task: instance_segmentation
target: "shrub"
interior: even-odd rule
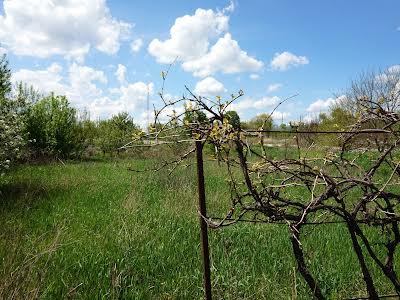
[[[82,137],[79,133],[80,129],[77,121],[76,110],[70,107],[68,100],[65,96],[56,96],[53,94],[43,98],[29,108],[27,119],[27,128],[29,139],[33,141],[31,148],[35,154],[40,156],[69,157],[72,155],[77,155],[82,151],[83,145],[83,141]]]
[[[98,136],[96,140],[96,144],[104,154],[107,153],[120,152],[119,148],[123,146],[132,140],[132,136],[135,132],[139,131],[139,127],[134,123],[132,118],[127,112],[123,112],[113,116],[110,120],[103,120],[99,122],[98,129]]]
[[[4,54],[0,60],[0,174],[3,174],[10,166],[21,154],[24,143],[23,133],[24,127],[23,119],[17,108],[15,101],[10,98],[11,88],[11,71],[8,66],[8,62]]]

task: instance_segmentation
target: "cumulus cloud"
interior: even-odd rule
[[[148,93],[149,95],[153,94],[154,87],[153,83],[146,84],[146,83],[140,81],[138,82],[132,83],[125,86],[121,86],[120,90],[121,94],[120,100],[126,103],[127,109],[128,111],[132,111],[134,109],[138,107],[143,107],[146,103]]]
[[[208,77],[196,83],[194,92],[199,95],[204,96],[214,96],[219,95],[222,93],[226,92],[226,89],[225,89],[223,84],[214,78],[212,77]]]
[[[307,109],[307,112],[314,113],[326,112],[327,111],[333,106],[341,101],[345,99],[345,96],[343,95],[336,98],[319,99],[312,103],[311,103]]]
[[[390,93],[388,89],[387,96],[392,99],[392,101],[398,102],[398,100],[400,93],[400,65],[393,65],[385,70],[384,72],[375,76],[375,81],[378,86],[377,88],[383,89],[387,90],[389,87],[390,89]]]
[[[125,81],[125,80],[127,69],[124,65],[120,64],[119,63],[116,71],[115,74],[117,78],[120,83],[124,83]]]
[[[225,13],[232,13],[235,9],[235,3],[232,1],[231,0],[228,6],[227,4],[227,6],[223,8],[222,12]]]
[[[251,74],[249,77],[251,78],[249,79],[256,80],[260,79],[260,75],[256,74]]]
[[[381,84],[392,83],[398,83],[399,78],[400,74],[400,65],[393,65],[385,70],[384,72],[375,76],[375,78],[376,82]]]
[[[400,65],[394,65],[388,68],[389,73],[394,73],[392,74],[400,73]]]
[[[62,76],[63,68],[58,64],[54,63],[44,70],[36,70],[20,69],[12,75],[12,81],[22,81],[32,86],[40,92],[46,94],[53,92],[57,94],[66,95],[73,105],[80,109],[87,108],[91,114],[91,118],[103,118],[108,117],[119,112],[126,111],[130,113],[134,113],[139,109],[145,107],[147,95],[154,95],[154,87],[153,83],[136,82],[132,83],[126,83],[126,81],[117,88],[114,88],[112,93],[113,99],[105,93],[99,84],[103,84],[107,83],[107,79],[103,71],[74,63],[69,66],[66,76]]]
[[[76,59],[81,62],[92,47],[107,54],[114,54],[119,51],[121,40],[128,38],[133,25],[113,18],[104,0],[84,0],[80,1],[72,0],[55,0],[51,1],[35,0],[5,0],[3,3],[4,15],[0,15],[0,41],[11,51],[17,55],[22,55],[46,58],[52,55],[59,55],[69,58]]]
[[[170,38],[164,41],[157,39],[152,40],[148,48],[149,53],[156,58],[159,63],[170,63],[177,57],[184,61],[200,57],[207,52],[209,45],[209,40],[228,30],[228,23],[229,17],[220,12],[215,12],[212,10],[197,9],[194,15],[187,15],[177,18],[174,25],[170,28]]]
[[[272,114],[272,119],[275,120],[281,121],[282,119],[286,119],[291,115],[290,112],[284,112],[278,111],[274,111]]]
[[[272,108],[276,106],[280,101],[280,98],[276,96],[272,96],[274,97],[264,97],[260,99],[258,99],[248,98],[236,103],[232,103],[230,106],[230,109],[242,112],[242,111],[251,109],[255,109],[259,110],[263,109]]]
[[[226,33],[224,37],[220,38],[215,45],[213,45],[208,53],[197,59],[187,61],[182,64],[183,69],[186,71],[193,72],[193,76],[204,77],[219,71],[223,73],[230,74],[251,71],[258,71],[263,67],[263,63],[254,58],[249,56],[245,51],[241,50],[236,40],[233,40],[230,34]]]
[[[228,32],[229,26],[229,17],[226,13],[232,12],[234,8],[233,2],[232,2],[221,11],[197,9],[194,15],[187,15],[177,18],[170,30],[170,38],[164,41],[157,39],[152,40],[148,48],[148,52],[160,63],[171,63],[176,59],[181,62],[184,70],[188,72],[192,72],[194,76],[201,77],[205,77],[217,72],[227,73],[252,72],[260,70],[263,66],[262,62],[250,56],[240,48],[237,41],[234,40]],[[211,46],[212,40],[219,38],[217,42]]]
[[[58,94],[66,94],[66,87],[63,83],[63,78],[61,75],[62,67],[56,63],[52,63],[47,69],[41,70],[37,70],[21,69],[16,72],[12,74],[12,81],[17,82],[23,82],[33,86],[36,89],[43,93],[47,94],[53,91]]]
[[[131,51],[136,53],[140,51],[140,50],[143,45],[143,40],[140,38],[138,38],[131,42],[130,47]]]
[[[296,55],[286,51],[285,52],[279,53],[275,53],[274,57],[271,62],[270,66],[272,70],[284,71],[289,69],[293,67],[297,67],[303,65],[309,64],[309,59],[305,56],[296,56]]]
[[[87,106],[91,114],[92,118],[104,118],[122,112],[135,113],[139,109],[145,107],[147,95],[153,95],[154,91],[154,87],[153,83],[146,83],[139,81],[140,82],[131,83],[120,87],[117,92],[120,96],[116,99],[111,99],[106,96],[95,99]],[[139,125],[144,126],[145,124],[143,118],[139,117],[137,121]]]
[[[90,100],[102,95],[102,90],[95,83],[107,83],[107,79],[103,71],[97,70],[86,66],[82,66],[74,63],[68,68],[68,77],[64,78],[62,74],[62,67],[56,63],[52,63],[47,69],[41,70],[35,70],[21,69],[12,74],[12,80],[16,82],[23,82],[33,86],[37,90],[43,94],[47,94],[54,91],[57,94],[66,95],[73,104],[79,107],[85,106]]]
[[[90,67],[80,65],[73,63],[69,68],[69,84],[66,88],[67,91],[66,94],[71,100],[75,105],[82,106],[92,99],[102,96],[103,92],[101,88],[98,87],[96,83],[107,83],[107,79],[103,71],[94,69]]]
[[[283,85],[279,83],[274,83],[276,84],[272,84],[268,85],[267,90],[269,92],[274,92],[279,90]]]

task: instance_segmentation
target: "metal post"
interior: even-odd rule
[[[205,296],[206,300],[212,300],[211,288],[211,284],[210,261],[209,256],[208,233],[208,226],[206,221],[202,218],[207,216],[206,210],[205,191],[204,175],[203,160],[202,149],[203,151],[203,146],[201,141],[196,141],[196,149],[197,167],[198,189],[199,210],[200,216],[201,238],[201,247],[203,263],[203,284]]]

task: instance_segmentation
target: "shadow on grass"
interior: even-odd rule
[[[51,186],[38,182],[13,182],[9,181],[11,182],[0,183],[0,210],[6,211],[16,210],[28,207],[32,207],[47,199],[49,196],[54,195],[65,193],[68,191],[68,188],[60,185]]]

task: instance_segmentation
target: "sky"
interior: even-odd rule
[[[92,119],[103,119],[123,111],[129,112],[138,124],[145,127],[147,118],[147,97],[156,108],[162,105],[158,95],[162,84],[161,74],[173,62],[165,84],[165,95],[169,100],[181,97],[187,85],[195,94],[212,98],[218,96],[229,99],[231,94],[243,90],[245,95],[230,107],[245,121],[261,113],[269,113],[282,100],[293,95],[298,95],[278,108],[273,116],[277,124],[291,120],[310,119],[327,110],[344,92],[351,82],[363,72],[373,71],[377,72],[390,68],[398,68],[400,64],[400,0],[340,0],[332,1],[310,0],[305,1],[283,0],[212,0],[127,1],[107,0],[4,0],[0,6],[0,53],[6,53],[12,69],[14,82],[23,81],[45,94],[53,91],[57,94],[66,95],[73,106],[89,112]]]

